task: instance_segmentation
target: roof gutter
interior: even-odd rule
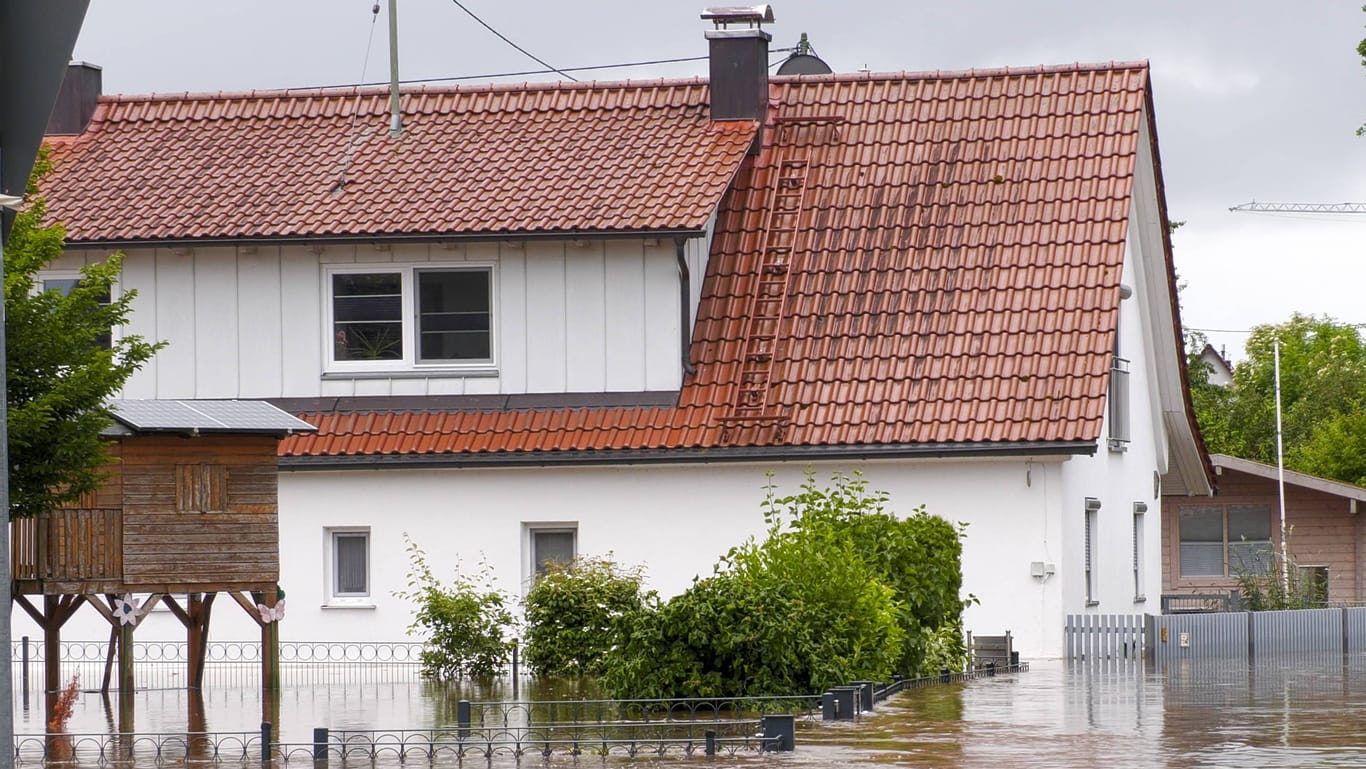
[[[430,469],[445,468],[645,465],[739,462],[960,458],[983,457],[1094,455],[1097,449],[1096,441],[1063,441],[1049,443],[1027,442],[947,444],[904,444],[880,446],[774,446],[677,449],[652,449],[460,454],[329,456],[280,456],[278,463],[280,470]]]
[[[675,228],[659,230],[516,232],[436,233],[349,235],[324,235],[273,237],[267,236],[145,239],[69,240],[65,244],[66,249],[186,248],[225,246],[289,246],[430,243],[452,243],[506,241],[544,241],[582,239],[606,240],[658,238],[686,239],[706,236],[706,229]]]
[[[690,321],[691,317],[690,308],[690,272],[687,264],[685,250],[686,239],[682,237],[674,237],[679,276],[680,298],[680,351],[682,368],[686,376],[696,375],[696,369],[691,362],[690,357],[692,332]]]

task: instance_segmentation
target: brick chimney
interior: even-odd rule
[[[701,14],[701,19],[713,21],[715,28],[705,33],[709,46],[709,78],[711,120],[753,120],[759,123],[760,128],[749,154],[757,154],[762,144],[762,131],[768,108],[768,50],[771,36],[760,27],[764,23],[773,23],[774,17],[771,5],[711,8]]]
[[[44,132],[48,135],[76,135],[84,132],[92,118],[102,91],[102,67],[84,62],[71,62],[68,67],[55,104]]]

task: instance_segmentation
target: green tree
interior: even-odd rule
[[[1200,370],[1192,365],[1191,378],[1192,398],[1205,442],[1210,451],[1274,464],[1276,460],[1276,430],[1274,345],[1279,341],[1282,403],[1283,449],[1288,468],[1353,483],[1366,481],[1366,455],[1362,428],[1366,426],[1366,343],[1356,327],[1329,318],[1296,314],[1282,324],[1257,326],[1250,336],[1245,349],[1247,358],[1234,368],[1232,385],[1222,389],[1202,380]]]
[[[32,517],[76,499],[100,486],[109,457],[101,433],[112,421],[107,406],[130,376],[162,347],[133,334],[110,340],[110,330],[127,322],[135,292],[111,293],[121,269],[122,254],[83,268],[79,283],[67,293],[42,289],[37,274],[64,252],[64,227],[47,219],[47,205],[40,192],[41,181],[53,166],[45,151],[39,155],[25,198],[24,208],[15,218],[4,252],[5,325],[9,431],[10,515],[14,518]]]

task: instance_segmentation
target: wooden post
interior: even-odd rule
[[[134,732],[134,706],[133,641],[134,624],[121,624],[118,632],[119,662],[119,720],[120,732],[128,734]]]
[[[44,647],[45,661],[44,660],[45,724],[50,724],[54,715],[55,706],[62,687],[61,674],[61,623],[59,613],[59,596],[43,595],[43,608]]]

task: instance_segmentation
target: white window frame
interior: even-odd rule
[[[536,577],[536,559],[535,536],[539,533],[569,533],[573,534],[574,557],[578,558],[580,554],[579,545],[579,525],[577,521],[548,521],[544,522],[523,522],[522,548],[523,552],[522,579],[524,588],[529,588]]]
[[[498,366],[497,294],[497,265],[491,261],[463,261],[459,262],[385,263],[325,265],[322,271],[321,293],[324,317],[322,343],[325,374],[351,374],[410,372],[429,374],[443,373],[466,374],[496,374]],[[489,280],[489,358],[476,360],[423,362],[418,359],[418,329],[417,274],[421,272],[463,272],[486,272]],[[372,274],[376,273],[397,273],[400,277],[401,355],[399,359],[372,361],[335,360],[333,276],[344,274]]]
[[[373,608],[374,577],[372,549],[373,541],[370,526],[338,526],[324,528],[323,548],[324,552],[324,584],[325,607]],[[365,559],[366,591],[362,593],[337,593],[337,575],[336,550],[338,537],[364,535],[366,544]]]
[[[46,289],[43,284],[49,280],[79,280],[84,277],[80,269],[55,269],[51,270],[40,270],[35,275],[35,282],[33,289],[35,294]],[[122,325],[113,325],[109,330],[111,348],[117,346],[122,337]],[[110,286],[109,293],[111,302],[122,294],[120,281],[116,279]]]

